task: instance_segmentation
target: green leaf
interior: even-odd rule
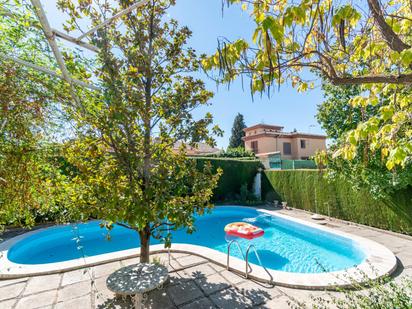
[[[401,52],[401,61],[404,66],[409,67],[412,62],[412,49],[408,49]]]

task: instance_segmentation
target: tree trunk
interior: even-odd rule
[[[150,261],[150,228],[151,227],[147,226],[141,231],[139,231],[140,241],[140,263],[149,263]]]

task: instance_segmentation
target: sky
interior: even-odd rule
[[[231,84],[229,88],[225,85],[217,86],[215,82],[202,73],[201,78],[205,81],[207,89],[215,93],[210,105],[194,111],[194,117],[199,118],[206,112],[211,112],[214,117],[214,121],[224,132],[224,136],[216,138],[218,148],[226,148],[230,137],[233,121],[237,113],[243,113],[247,127],[260,123],[281,125],[285,127],[284,131],[291,131],[295,129],[299,131],[309,133],[324,134],[315,117],[318,105],[323,101],[323,94],[319,87],[304,93],[299,93],[289,85],[282,84],[279,91],[276,86],[270,96],[257,94],[252,98],[249,87],[249,82],[244,82],[243,88],[240,80]],[[216,51],[218,37],[224,37],[230,40],[241,38],[250,39],[254,29],[254,23],[247,12],[242,11],[238,5],[229,7],[225,5],[222,11],[222,0],[177,0],[176,6],[170,9],[169,13],[171,18],[178,20],[180,25],[188,26],[194,34],[188,43],[200,54],[204,53],[211,54]],[[41,0],[47,14],[51,26],[57,29],[62,29],[62,15],[56,10],[56,0]]]

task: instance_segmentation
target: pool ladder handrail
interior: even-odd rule
[[[249,275],[252,271],[252,267],[250,266],[249,259],[249,253],[252,248],[256,256],[260,266],[262,267],[269,276],[270,280],[269,283],[273,285],[273,277],[269,271],[267,269],[262,263],[259,255],[257,251],[255,246],[253,244],[249,244],[247,249],[246,251],[246,255],[244,254],[242,249],[239,243],[235,238],[228,243],[227,250],[227,270],[230,270],[229,261],[230,263],[230,250],[232,243],[236,243],[237,247],[242,255],[242,257],[245,262],[245,278],[248,279]]]
[[[262,263],[259,255],[257,251],[255,246],[253,244],[249,244],[246,253],[246,259],[245,261],[247,266],[248,264],[250,268],[251,269],[250,265],[248,261],[249,253],[251,248],[253,248],[253,250],[259,263],[259,264],[265,271],[269,276],[270,280],[269,283],[273,283],[273,277],[269,271],[267,269]],[[248,267],[246,266],[246,270],[245,274],[246,276],[246,280],[248,277]]]
[[[229,261],[230,263],[230,249],[232,244],[235,243],[242,256],[243,260],[246,260],[245,256],[241,247],[239,243],[235,238],[228,243],[227,250],[227,270],[230,270]],[[249,270],[251,273],[252,269],[251,266],[249,264]],[[246,269],[246,273],[248,271],[247,267]]]

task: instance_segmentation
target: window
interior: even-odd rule
[[[284,142],[283,145],[283,154],[286,155],[291,155],[291,143],[288,143]]]
[[[306,148],[306,140],[301,139],[300,142],[301,148],[304,149]]]
[[[256,154],[258,153],[258,141],[252,141],[251,144],[252,151]]]

